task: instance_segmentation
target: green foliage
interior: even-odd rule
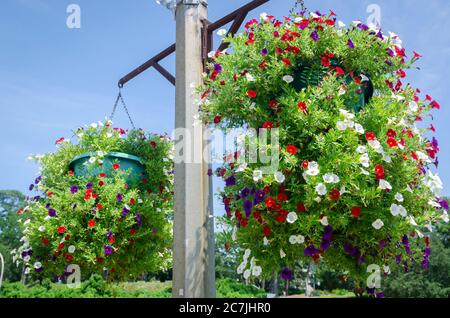
[[[446,298],[450,297],[450,248],[441,241],[442,233],[448,233],[450,226],[442,224],[439,231],[433,235],[431,243],[431,250],[430,261],[428,270],[424,271],[420,260],[415,261],[417,263],[409,268],[407,273],[404,273],[404,266],[400,266],[392,265],[393,271],[382,283],[384,292],[387,297],[401,297],[430,298]]]
[[[94,273],[101,274],[107,269],[109,279],[133,279],[145,272],[155,272],[169,268],[171,264],[173,185],[173,165],[170,156],[172,144],[166,136],[146,134],[141,130],[134,130],[127,133],[119,129],[113,129],[110,122],[91,125],[85,129],[77,129],[78,142],[60,141],[56,152],[36,157],[41,166],[42,176],[37,179],[37,196],[30,201],[24,215],[27,219],[23,224],[24,237],[22,246],[15,253],[27,265],[27,270],[36,278],[58,278],[64,281],[68,275],[67,266],[72,263],[80,266],[82,278]],[[119,165],[104,174],[100,173],[93,176],[78,176],[69,170],[69,164],[76,156],[87,153],[95,153],[86,164],[88,169],[103,171],[103,159],[109,152],[121,152],[140,157],[146,171],[137,184],[128,184],[126,181],[130,171],[123,171]]]
[[[262,266],[264,278],[287,267],[293,269],[299,261],[325,262],[331,268],[341,272],[347,271],[358,287],[365,287],[367,275],[366,266],[370,264],[386,265],[396,255],[421,257],[425,244],[423,236],[430,226],[449,218],[436,199],[442,189],[441,179],[430,170],[438,151],[437,141],[428,139],[428,129],[419,129],[415,124],[418,119],[427,119],[434,108],[439,108],[436,101],[419,96],[419,92],[409,85],[403,85],[405,73],[419,58],[407,59],[405,50],[398,45],[399,39],[356,25],[346,29],[336,28],[332,17],[293,16],[283,23],[271,17],[247,23],[245,32],[225,39],[230,44],[229,55],[218,51],[205,77],[206,84],[198,90],[202,95],[201,111],[204,122],[224,130],[237,127],[253,129],[268,128],[269,139],[278,128],[279,140],[269,152],[280,152],[278,169],[266,171],[264,162],[250,163],[244,155],[245,148],[255,144],[261,151],[272,146],[246,136],[239,142],[236,154],[227,156],[227,163],[216,173],[227,182],[224,191],[220,194],[226,207],[229,227],[228,234],[244,256],[237,273],[258,278]],[[371,99],[363,95],[370,90],[367,77],[373,82],[375,93]],[[367,99],[368,103],[358,112],[361,99]],[[309,85],[301,89],[296,80]],[[302,65],[309,66],[298,73]]]
[[[230,278],[224,278],[226,279],[221,279],[217,281],[216,287],[217,287],[216,293],[218,298],[266,298],[266,292],[254,286],[249,285],[245,285],[238,281],[234,280]]]
[[[21,275],[21,267],[16,266],[15,261],[10,252],[17,246],[17,242],[20,240],[22,233],[18,221],[22,219],[20,210],[25,206],[25,198],[23,194],[17,191],[4,190],[0,190],[0,252],[5,259],[5,265],[4,280],[13,281],[19,280]]]

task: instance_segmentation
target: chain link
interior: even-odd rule
[[[136,129],[135,125],[132,119],[128,109],[123,98],[122,94],[120,89],[119,88],[119,93],[113,107],[113,110],[108,118],[112,121],[117,110],[117,109],[119,102],[120,101],[127,115],[133,129]]]

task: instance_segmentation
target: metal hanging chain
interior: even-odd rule
[[[297,10],[298,10],[300,6],[300,9],[302,14],[304,14],[309,11],[308,10],[305,4],[305,0],[296,0],[296,2],[294,6],[290,11],[291,15],[295,15]]]
[[[126,113],[133,129],[136,129],[135,125],[132,119],[128,109],[123,98],[122,93],[121,95],[121,91],[119,88],[119,92],[116,100],[113,107],[113,110],[109,118],[112,121],[117,110],[117,108],[120,100],[122,106]]]

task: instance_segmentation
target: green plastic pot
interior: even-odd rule
[[[108,177],[112,175],[114,164],[120,164],[120,171],[126,171],[129,173],[124,176],[127,183],[132,184],[138,182],[142,179],[145,170],[141,158],[128,154],[116,152],[107,153],[102,159],[104,163],[101,165],[96,162],[92,164],[89,161],[91,157],[98,157],[97,151],[80,155],[74,158],[69,165],[70,170],[74,172],[76,176],[86,178],[97,177],[101,173],[105,173]]]
[[[327,70],[321,65],[315,64],[306,64],[299,64],[296,69],[294,73],[294,81],[292,84],[296,90],[301,90],[310,86],[315,86],[319,85],[323,78],[327,74]],[[360,93],[349,94],[348,99],[346,105],[349,109],[353,109],[356,113],[362,110],[366,104],[368,104],[373,95],[374,90],[372,81],[369,78],[369,81],[362,82],[360,88]],[[345,79],[348,85],[350,83],[354,80],[348,75]],[[332,61],[332,66],[338,66],[337,64]]]

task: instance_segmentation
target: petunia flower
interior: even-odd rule
[[[71,185],[70,191],[72,194],[76,194],[77,193],[79,189],[78,190],[78,186],[74,185],[72,187]]]
[[[319,35],[318,34],[317,30],[314,30],[311,34],[310,36],[313,41],[319,41],[320,39]]]
[[[350,49],[354,49],[355,47],[355,46],[352,40],[349,38],[347,44]]]
[[[318,195],[323,196],[327,194],[327,189],[325,185],[326,184],[320,183],[316,186],[316,188],[315,189]]]
[[[372,223],[372,226],[377,230],[381,229],[384,225],[383,221],[380,219],[378,219]]]
[[[105,246],[104,247],[104,251],[105,255],[111,255],[113,250],[111,246],[107,245]]]
[[[274,176],[276,181],[281,184],[282,183],[285,181],[285,177],[283,173],[281,172],[276,172]]]
[[[291,84],[294,80],[294,78],[290,75],[285,75],[284,77],[283,75],[283,79],[282,77],[283,81],[284,81],[289,84],[290,82]]]
[[[285,267],[282,271],[280,275],[283,280],[288,281],[292,280],[293,276],[293,273],[289,268]]]
[[[48,210],[48,216],[52,217],[56,217],[57,213],[55,209],[51,208]]]
[[[297,221],[298,217],[298,215],[294,212],[290,212],[287,216],[287,222],[291,224],[295,223]]]
[[[123,195],[119,193],[120,194],[117,194],[116,198],[118,202],[122,202],[123,198]]]

